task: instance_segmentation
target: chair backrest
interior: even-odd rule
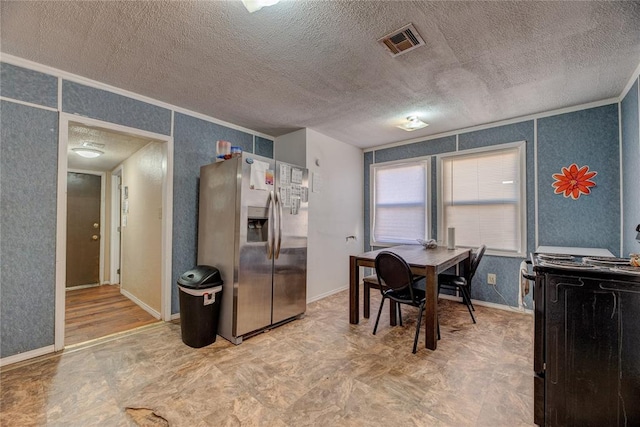
[[[475,254],[474,254],[470,264],[470,268],[469,275],[467,279],[468,283],[470,284],[472,279],[474,276],[476,272],[478,266],[483,256],[486,249],[486,245],[482,244],[478,249]]]
[[[384,251],[376,255],[375,263],[375,267],[379,282],[384,284],[381,288],[381,293],[386,289],[391,289],[395,291],[399,291],[408,288],[412,300],[415,300],[415,298],[412,286],[413,280],[413,275],[409,265],[403,258],[392,252]]]

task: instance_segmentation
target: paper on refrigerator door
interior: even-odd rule
[[[293,168],[292,170],[291,177],[291,182],[294,184],[302,184],[303,175],[303,171],[302,170],[297,168]]]
[[[250,182],[250,188],[257,190],[268,190],[267,173],[269,169],[269,164],[265,162],[254,160],[251,165]],[[273,183],[271,177],[271,185]]]
[[[281,187],[280,190],[281,202],[283,207],[290,207],[291,205],[291,199],[292,195],[291,191],[291,187]]]
[[[291,168],[289,165],[285,164],[280,164],[280,186],[283,187],[290,185],[291,181]]]

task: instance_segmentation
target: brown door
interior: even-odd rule
[[[99,283],[100,247],[100,215],[101,193],[101,176],[79,173],[67,173],[67,208],[66,283],[67,287]]]

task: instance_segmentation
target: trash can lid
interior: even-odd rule
[[[178,280],[178,284],[186,288],[194,289],[209,288],[223,284],[219,270],[214,267],[206,265],[199,265],[182,274]]]

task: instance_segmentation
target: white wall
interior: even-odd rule
[[[274,158],[277,160],[289,163],[303,167],[307,167],[307,158],[306,154],[307,150],[306,145],[306,129],[302,129],[276,138],[274,142]]]
[[[309,171],[309,223],[308,248],[307,301],[314,301],[349,287],[349,256],[363,252],[364,225],[363,220],[363,157],[362,150],[329,137],[307,128],[306,133],[306,164]],[[319,174],[322,184],[321,192],[313,192],[312,181],[314,173]],[[356,240],[351,239],[347,240],[347,236],[355,236]]]
[[[163,144],[154,142],[147,145],[131,156],[123,163],[122,186],[127,188],[128,213],[126,213],[126,226],[123,211],[122,234],[121,292],[158,317],[161,309],[162,211],[162,187],[164,154]]]

